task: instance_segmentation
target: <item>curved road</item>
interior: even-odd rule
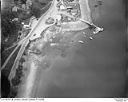
[[[124,33],[125,23],[123,16],[123,5],[121,1],[122,0],[112,0],[114,1],[108,0],[103,0],[103,5],[101,11],[100,10],[101,14],[98,19],[94,22],[99,25],[103,25],[105,29],[105,31],[97,35],[95,35],[95,39],[93,40],[89,40],[88,38],[84,38],[81,35],[82,32],[86,32],[86,29],[78,32],[67,32],[63,34],[67,34],[70,33],[80,35],[78,39],[83,40],[84,42],[88,41],[89,42],[83,44],[77,43],[76,42],[76,47],[71,47],[66,53],[67,56],[63,58],[64,57],[58,57],[55,61],[51,66],[50,70],[44,71],[42,65],[39,65],[39,70],[37,70],[36,75],[36,81],[34,82],[34,86],[35,90],[32,92],[34,92],[31,97],[57,97],[55,98],[62,97],[121,97],[125,96],[125,82],[126,78],[125,57],[125,40],[124,42],[125,37]],[[45,21],[49,15],[53,16],[55,12],[52,11],[56,9],[50,9],[45,15],[47,16],[42,16],[38,22],[37,25],[28,36],[26,39],[27,39],[32,35],[36,34],[38,35],[34,37],[40,36],[39,34],[44,30],[47,25],[45,25]],[[22,45],[21,50],[21,52],[19,52],[18,57],[22,56],[23,51],[28,43],[30,41],[26,40]],[[91,6],[94,4],[94,0],[88,0],[91,2],[89,2]],[[53,8],[55,7],[54,3],[53,4]],[[57,2],[55,0],[52,2]],[[118,6],[113,6],[116,4]],[[35,37],[30,38],[32,39]]]
[[[103,4],[100,15],[95,22],[96,24],[101,25],[105,28],[105,31],[99,34],[94,36],[95,40],[89,40],[88,38],[84,39],[85,38],[80,37],[81,40],[84,40],[85,44],[80,44],[78,43],[76,44],[77,48],[75,49],[71,49],[67,51],[67,56],[64,58],[61,57],[57,59],[50,69],[50,70],[47,71],[39,70],[36,77],[38,77],[36,81],[38,83],[34,85],[37,87],[34,98],[35,97],[54,97],[58,98],[58,97],[62,98],[67,97],[91,97],[89,98],[96,97],[124,97],[125,95],[126,80],[125,55],[126,54],[125,49],[125,22],[124,17],[122,0],[102,0]],[[91,2],[94,4],[93,0],[88,0]],[[78,32],[76,33],[80,34],[83,32]]]

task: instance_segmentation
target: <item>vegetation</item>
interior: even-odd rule
[[[2,35],[6,37],[10,35],[14,35],[17,30],[18,30],[19,26],[19,24],[15,22],[10,21],[16,16],[11,12],[9,11],[4,11],[3,13],[2,11],[1,19],[2,17],[1,21],[2,27]]]
[[[19,22],[12,22],[12,19],[17,16],[9,10],[4,10],[6,11],[2,11],[1,18],[1,26],[2,24],[1,28],[1,32],[2,36],[1,35],[2,39],[2,49],[1,47],[2,51],[3,51],[5,47],[10,45],[12,42],[6,43],[5,40],[6,39],[8,38],[9,41],[9,39],[11,40],[11,41],[17,39],[15,38],[12,39],[12,37],[11,39],[10,38],[10,37],[14,36],[13,37],[18,35],[17,34],[17,33],[20,28],[21,30],[21,26]]]

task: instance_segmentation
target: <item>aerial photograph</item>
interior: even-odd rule
[[[127,24],[128,0],[0,0],[1,2],[1,33],[0,37],[1,45],[0,47],[1,51],[1,70],[0,77],[1,83],[0,94],[1,98],[128,98],[128,62],[127,64],[128,56],[128,49],[127,45],[128,41],[127,30]]]

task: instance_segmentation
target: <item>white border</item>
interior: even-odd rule
[[[16,102],[128,102],[128,98],[1,98],[0,101],[3,102],[13,102],[11,101]]]

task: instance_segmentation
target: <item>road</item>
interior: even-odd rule
[[[35,93],[35,97],[54,97],[58,98],[73,97],[91,97],[89,98],[96,97],[123,97],[125,93],[126,68],[125,67],[125,35],[124,28],[125,26],[123,14],[123,5],[121,1],[122,0],[112,0],[114,1],[108,0],[103,0],[103,5],[102,7],[100,16],[96,19],[94,23],[99,25],[103,25],[105,29],[105,31],[94,36],[94,40],[85,39],[81,37],[79,38],[85,41],[83,42],[87,42],[88,43],[81,44],[77,43],[77,48],[75,49],[71,49],[67,51],[67,55],[65,58],[59,57],[51,67],[50,70],[46,71],[42,70],[39,70],[37,76],[37,80],[36,80],[38,84],[36,85],[37,89]],[[78,32],[79,35],[82,32]]]
[[[109,0],[103,0],[104,4],[101,10],[101,15],[96,19],[95,23],[99,25],[103,25],[105,29],[105,31],[94,36],[96,38],[93,40],[89,40],[87,37],[85,40],[81,34],[82,32],[86,32],[86,29],[83,30],[78,32],[65,32],[64,35],[69,34],[74,35],[78,35],[80,36],[76,36],[75,40],[82,40],[88,43],[81,44],[77,42],[75,42],[75,47],[72,47],[68,49],[66,49],[66,56],[64,57],[59,56],[55,60],[51,53],[55,51],[50,47],[46,52],[48,52],[48,56],[50,54],[52,55],[45,58],[46,62],[49,63],[50,61],[54,61],[54,63],[50,64],[48,67],[49,71],[44,69],[43,60],[41,65],[38,65],[38,70],[31,70],[33,67],[30,67],[30,72],[28,76],[28,78],[35,78],[35,80],[32,86],[33,88],[30,93],[33,93],[29,96],[29,95],[25,96],[24,91],[26,94],[26,87],[28,87],[28,84],[30,80],[26,80],[27,85],[23,86],[20,91],[21,91],[19,95],[20,97],[120,97],[124,96],[125,84],[125,77],[126,79],[125,72],[126,72],[125,67],[125,43],[124,38],[125,40],[124,29],[124,24],[123,11],[122,7],[123,7],[121,0],[120,1],[114,0],[113,1]],[[22,54],[23,50],[24,52],[25,47],[28,43],[28,37],[29,39],[32,35],[31,39],[34,39],[34,37],[38,37],[45,28],[49,26],[45,25],[45,20],[50,16],[56,15],[57,12],[52,12],[57,9],[55,9],[55,5],[53,5],[51,9],[48,10],[45,15],[40,18],[37,24],[33,30],[30,33],[22,45],[21,49],[18,56],[18,60]],[[116,4],[118,6],[113,6]],[[56,2],[55,0],[52,2]],[[91,3],[93,0],[89,2]],[[44,50],[41,51],[44,52]]]
[[[38,22],[28,35],[25,39],[22,40],[24,41],[19,42],[23,45],[22,46],[16,59],[12,68],[12,70],[15,70],[15,66],[19,65],[18,64],[18,61],[21,57],[23,52],[29,41],[28,39],[33,40],[39,37],[40,37],[40,35],[44,29],[45,29],[50,26],[45,24],[46,19],[50,18],[48,17],[54,17],[52,18],[56,19],[58,12],[57,8],[56,7],[57,2],[58,1],[54,0],[51,7],[49,9],[46,13],[42,15],[40,19],[39,18]],[[77,21],[76,23],[73,24],[76,25],[74,24],[78,25],[74,27],[74,30],[77,30],[75,29],[79,30],[84,29],[88,27],[85,23],[81,22],[78,23]],[[35,75],[37,74],[33,74],[31,73],[36,73],[36,69],[35,71],[31,71],[32,69],[30,68],[30,77],[28,74],[28,78],[30,79],[35,77],[37,76],[31,76],[31,75]],[[11,79],[11,76],[12,78],[14,74],[12,74],[16,71],[12,71],[12,73],[11,73],[9,78]],[[26,86],[30,86],[28,85],[29,83],[28,81],[26,85]],[[69,23],[67,24],[66,25],[66,26],[69,25],[72,27]],[[26,96],[22,96],[24,97],[28,97],[28,95]],[[27,91],[24,92],[28,93]],[[65,28],[63,27],[62,27],[63,29]],[[30,91],[29,93],[31,93]]]
[[[40,37],[41,32],[47,27],[49,26],[47,25],[45,25],[45,21],[47,18],[47,13],[49,13],[51,8],[53,8],[55,5],[54,6],[55,2],[54,4],[55,0],[54,0],[51,6],[47,12],[41,16],[39,20],[37,21],[39,22],[36,22],[35,26],[25,38],[19,42],[17,46],[14,50],[14,52],[11,53],[9,57],[8,57],[6,61],[2,67],[2,70],[6,65],[6,64],[14,53],[17,48],[21,45],[21,47],[17,56],[14,62],[14,65],[12,67],[11,72],[9,76],[9,80],[10,79],[14,76],[16,66],[18,65],[18,61],[21,57],[25,49],[29,42],[29,40],[32,40],[36,38]]]

